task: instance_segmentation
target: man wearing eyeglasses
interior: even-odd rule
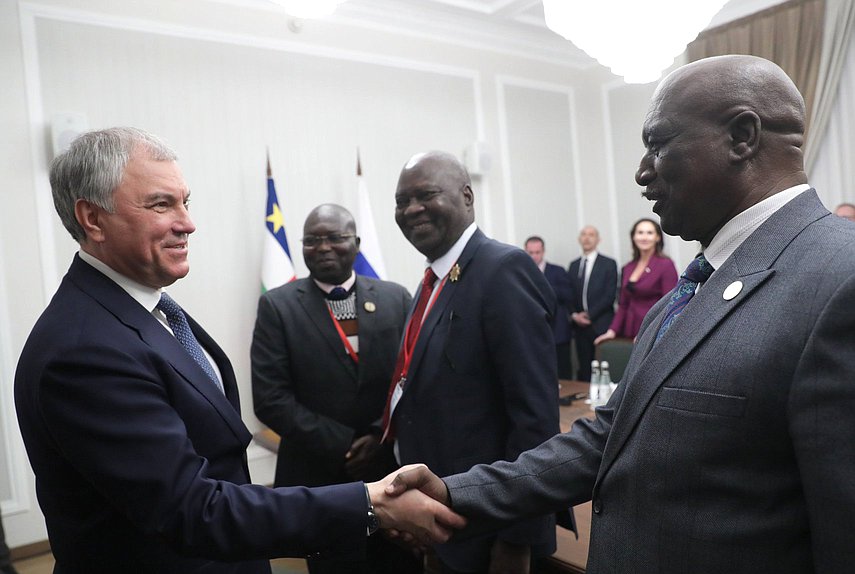
[[[388,446],[381,447],[378,435],[370,425],[381,417],[401,335],[411,299],[404,286],[354,274],[353,267],[360,243],[353,216],[341,206],[326,204],[316,207],[304,221],[303,256],[311,275],[271,290],[261,296],[251,350],[254,409],[258,418],[281,436],[275,479],[275,486],[321,486],[385,476],[397,466]],[[421,571],[421,561],[378,535],[369,539],[366,561],[310,558],[308,562],[311,573],[404,574]]]

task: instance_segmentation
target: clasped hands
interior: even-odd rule
[[[387,535],[413,547],[422,548],[435,543],[442,543],[448,541],[454,530],[463,528],[467,521],[448,507],[449,497],[446,484],[423,464],[405,466],[379,481],[367,484],[370,498],[381,527]]]

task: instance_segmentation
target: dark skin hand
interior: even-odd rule
[[[372,469],[374,460],[380,449],[380,442],[378,437],[372,433],[355,439],[345,456],[346,460],[345,469],[348,475],[355,480],[365,480],[368,474]]]
[[[386,493],[392,496],[398,496],[409,490],[417,489],[443,504],[448,505],[450,501],[447,488],[444,482],[424,465],[420,465],[398,473],[390,485],[386,487]],[[525,574],[529,572],[530,566],[530,547],[526,545],[520,545],[498,539],[492,544],[489,574]],[[387,536],[411,545],[419,543],[406,533],[396,532],[388,532]]]

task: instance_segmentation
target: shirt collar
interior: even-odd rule
[[[332,289],[338,286],[343,288],[349,292],[356,280],[356,275],[355,271],[352,271],[350,277],[340,285],[336,285],[325,283],[313,278],[314,283],[325,293],[328,294],[332,291]]]
[[[154,310],[160,299],[161,293],[161,289],[155,289],[141,284],[114,270],[106,264],[92,255],[81,249],[78,253],[81,259],[109,278],[125,291],[132,298],[150,312]]]
[[[545,272],[546,267],[547,263],[545,259],[544,257],[539,264],[537,264],[538,269],[542,272]]]
[[[430,266],[433,270],[436,276],[441,279],[447,275],[459,258],[468,242],[474,234],[477,229],[477,225],[473,222],[461,235],[458,239],[445,254],[433,261],[426,261],[426,267]]]
[[[800,184],[776,193],[735,216],[724,225],[714,237],[707,248],[703,250],[704,256],[714,269],[718,269],[753,232],[777,211],[797,196],[811,188],[809,184]]]

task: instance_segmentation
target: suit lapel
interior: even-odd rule
[[[356,285],[356,305],[358,320],[359,342],[359,354],[360,362],[358,368],[358,381],[361,385],[365,378],[365,374],[371,372],[370,364],[374,342],[372,335],[377,332],[377,312],[367,312],[366,303],[371,303],[374,309],[378,309],[377,294],[373,285],[357,274]]]
[[[145,309],[114,282],[76,256],[69,273],[70,278],[127,327],[135,330],[143,341],[168,361],[179,374],[204,397],[221,416],[240,441],[248,442],[251,437],[240,417],[235,379],[231,364],[210,336],[188,315],[188,321],[198,340],[216,360],[230,398],[225,397],[208,376],[180,344],[149,311]]]
[[[444,285],[439,295],[432,306],[428,315],[424,320],[413,353],[407,378],[416,381],[418,377],[412,378],[417,373],[427,345],[447,307],[459,289],[465,289],[468,265],[481,245],[488,239],[478,228],[470,239],[456,263],[460,269],[459,280],[455,281],[447,280]],[[414,301],[418,300],[418,295]]]
[[[351,376],[356,381],[358,377],[356,366],[345,351],[341,340],[333,324],[327,304],[322,291],[314,285],[312,279],[305,279],[298,289],[298,299],[308,318],[318,332],[320,336],[330,348],[334,356]]]
[[[738,307],[752,297],[774,274],[773,264],[780,254],[805,227],[828,213],[812,190],[798,196],[779,210],[745,240],[732,256],[717,270],[695,295],[678,319],[654,347],[654,341],[667,302],[663,299],[648,313],[630,359],[624,379],[627,386],[606,445],[598,480],[605,474],[634,430],[655,394],[665,381],[684,360],[691,360],[690,355],[701,345],[708,335]],[[724,289],[736,281],[742,281],[743,287],[737,296],[728,301],[723,298]]]

